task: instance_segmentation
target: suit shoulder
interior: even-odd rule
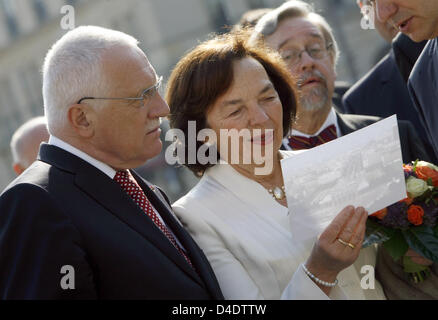
[[[193,219],[204,218],[209,215],[210,210],[216,206],[218,202],[218,199],[223,197],[224,187],[214,180],[207,176],[203,176],[193,188],[185,195],[172,204],[172,208],[178,217],[182,217],[186,219]]]
[[[2,193],[3,193],[12,188],[19,185],[24,188],[28,188],[31,185],[43,187],[47,185],[49,171],[51,166],[45,163],[40,161],[36,161],[20,175],[8,184]]]
[[[0,229],[5,228],[9,228],[11,224],[18,223],[19,228],[26,229],[27,227],[37,229],[42,226],[42,228],[51,226],[55,227],[60,224],[72,227],[74,226],[70,218],[59,201],[46,189],[44,185],[40,185],[34,182],[24,181],[17,181],[9,186],[0,196]]]
[[[384,57],[368,72],[351,87],[344,95],[342,100],[344,101],[352,102],[353,99],[355,103],[359,99],[361,99],[365,96],[372,94],[377,86],[380,86],[381,80],[388,78],[388,72],[395,66],[395,62],[389,53]]]

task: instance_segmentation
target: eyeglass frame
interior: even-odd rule
[[[280,54],[285,62],[287,64],[291,63],[292,66],[296,66],[297,65],[301,62],[302,58],[302,55],[305,51],[312,59],[317,60],[321,60],[325,58],[329,55],[330,51],[330,50],[333,46],[333,43],[330,43],[323,48],[325,49],[318,49],[318,51],[324,51],[324,55],[321,57],[320,58],[314,57],[313,56],[310,51],[312,51],[306,46],[305,50],[297,51],[298,52],[297,57],[296,55],[297,60],[295,63],[287,62],[287,61],[282,55],[280,51]]]
[[[88,99],[97,100],[129,100],[133,101],[137,100],[138,101],[143,100],[145,105],[145,103],[147,98],[150,98],[144,96],[146,95],[153,90],[158,91],[161,85],[163,78],[163,76],[159,76],[156,83],[153,85],[143,90],[140,96],[141,97],[131,97],[121,98],[113,97],[115,98],[97,97],[83,97],[76,103],[79,104],[84,100],[90,100]]]

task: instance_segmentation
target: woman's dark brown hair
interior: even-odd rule
[[[169,79],[166,94],[166,99],[170,109],[169,120],[171,128],[177,128],[184,132],[186,141],[179,142],[184,144],[186,158],[184,164],[197,175],[201,176],[207,168],[214,164],[201,164],[197,162],[193,164],[188,164],[188,121],[196,121],[196,136],[200,130],[207,127],[206,118],[209,108],[231,87],[233,80],[233,62],[249,57],[254,58],[263,66],[275,88],[281,101],[283,109],[283,134],[287,136],[291,123],[295,118],[297,99],[295,83],[279,55],[275,52],[259,43],[253,45],[249,43],[247,30],[217,36],[200,44],[187,54],[178,62]],[[197,141],[196,152],[203,142]],[[218,150],[210,148],[210,153]]]

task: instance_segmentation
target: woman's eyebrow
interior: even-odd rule
[[[240,104],[244,100],[240,99],[236,99],[232,100],[224,101],[222,105],[224,106],[222,107],[226,107]]]
[[[272,89],[274,89],[275,91],[275,89],[272,83],[268,83],[260,92],[259,94],[263,94]]]
[[[241,99],[234,99],[232,100],[224,101],[222,104],[223,107],[225,107],[237,105],[243,102],[243,100]],[[259,93],[259,94],[263,94],[272,89],[276,90],[275,89],[272,83],[268,83]]]

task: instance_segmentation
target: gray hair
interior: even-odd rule
[[[14,164],[19,164],[25,168],[26,168],[36,159],[27,159],[26,154],[29,148],[32,148],[34,143],[39,145],[43,141],[47,141],[49,136],[47,129],[47,125],[46,118],[41,116],[42,117],[35,117],[21,125],[14,133],[11,139],[10,146]]]
[[[326,45],[330,45],[329,50],[335,66],[339,57],[339,49],[331,28],[325,18],[315,12],[313,6],[300,0],[291,0],[284,3],[279,7],[266,14],[259,20],[254,29],[254,32],[252,36],[253,41],[259,40],[274,33],[282,21],[288,18],[304,17],[308,19],[319,27],[325,39]]]
[[[104,53],[115,47],[125,46],[133,49],[138,47],[138,41],[133,37],[122,32],[95,26],[82,26],[68,32],[55,43],[46,55],[43,67],[43,89],[44,111],[47,118],[48,130],[52,134],[63,129],[67,121],[67,115],[68,107],[77,103],[82,97],[89,96],[103,95],[107,93],[108,89],[107,83],[103,77],[103,68],[102,57]]]

